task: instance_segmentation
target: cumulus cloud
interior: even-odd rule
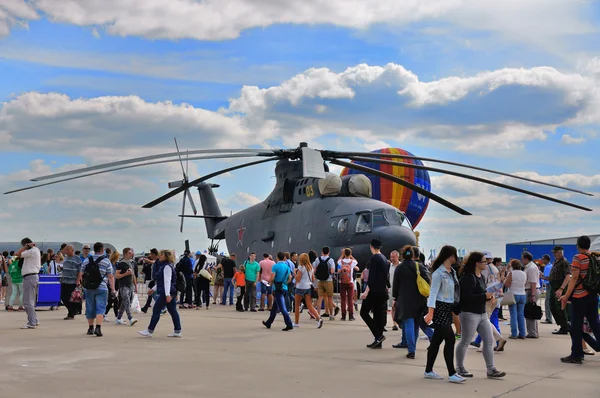
[[[170,101],[148,102],[136,96],[107,96],[91,98],[71,98],[65,94],[28,92],[3,103],[0,109],[0,138],[5,148],[16,149],[26,147],[52,153],[77,154],[96,161],[104,161],[162,151],[165,146],[171,147],[172,137],[176,136],[189,147],[245,147],[249,145],[264,145],[268,140],[279,139],[287,146],[295,146],[301,141],[313,141],[331,132],[347,137],[358,137],[377,144],[402,138],[427,146],[453,147],[460,152],[482,151],[507,152],[522,149],[526,142],[546,140],[560,126],[587,125],[600,122],[597,104],[600,99],[600,82],[587,75],[561,72],[553,68],[505,69],[464,77],[449,77],[426,82],[400,65],[390,63],[384,66],[356,65],[338,73],[326,68],[312,68],[272,87],[243,86],[238,97],[231,99],[229,105],[215,112],[185,104],[176,104]],[[575,143],[577,139],[563,134],[565,143]],[[175,164],[170,166],[174,172],[177,168]]]
[[[103,97],[74,99],[62,94],[29,92],[2,104],[0,111],[0,131],[8,133],[8,144],[11,149],[18,149],[24,146],[34,149],[42,149],[46,152],[79,153],[84,149],[89,156],[100,156],[104,151],[120,157],[130,148],[135,147],[138,152],[149,151],[148,145],[155,148],[167,145],[171,148],[173,136],[177,136],[189,146],[196,147],[215,147],[230,146],[233,141],[238,147],[249,143],[249,132],[238,117],[229,117],[210,111],[184,104],[178,105],[168,101],[151,103],[134,96],[120,97],[109,96]],[[255,130],[256,135],[260,138],[261,130]]]
[[[35,19],[34,7],[53,21],[81,26],[96,26],[104,28],[109,34],[124,36],[139,36],[156,39],[176,39],[187,38],[203,40],[235,39],[243,30],[279,24],[328,24],[363,30],[377,23],[394,27],[408,27],[414,23],[443,22],[456,27],[501,34],[520,41],[525,39],[540,43],[560,35],[573,35],[594,32],[594,27],[588,20],[588,3],[565,0],[511,0],[500,3],[492,0],[408,0],[400,2],[393,0],[380,0],[376,6],[361,0],[310,0],[299,2],[291,0],[270,1],[266,0],[207,0],[202,2],[189,0],[148,0],[143,2],[130,0],[32,0],[28,2],[12,0],[13,8],[19,3],[21,8],[27,7],[29,12],[23,19]]]
[[[3,0],[0,4],[0,38],[9,34],[12,27],[16,25],[19,25],[25,28],[29,27],[26,21],[39,19],[39,17],[34,8],[26,2],[22,0]]]
[[[242,88],[240,96],[231,100],[228,108],[221,109],[222,114],[241,115],[257,125],[269,121],[276,125],[281,135],[287,138],[301,130],[334,131],[338,134],[361,137],[373,141],[402,137],[426,145],[433,141],[442,146],[452,145],[464,152],[483,150],[511,151],[522,148],[525,142],[545,140],[560,125],[580,125],[600,122],[597,104],[600,99],[600,82],[590,75],[561,72],[551,67],[539,67],[527,69],[506,68],[469,77],[449,77],[427,82],[421,81],[417,75],[400,65],[390,63],[384,66],[358,65],[337,73],[327,68],[312,68],[275,86],[265,88],[246,86]]]

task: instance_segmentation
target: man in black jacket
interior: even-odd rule
[[[387,303],[389,283],[389,279],[388,262],[385,256],[380,252],[382,244],[378,239],[372,239],[370,248],[373,255],[370,260],[369,275],[366,291],[361,295],[362,303],[360,315],[371,331],[375,339],[373,343],[366,346],[369,348],[378,349],[382,349],[382,343],[385,339],[383,332],[387,315]],[[373,311],[373,317],[369,314]]]

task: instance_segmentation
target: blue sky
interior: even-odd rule
[[[489,2],[464,1],[460,7],[440,1],[381,2],[380,9],[364,12],[369,2],[355,1],[323,8],[311,0],[301,4],[283,1],[275,13],[274,5],[235,0],[235,8],[222,9],[218,2],[148,1],[165,17],[158,19],[133,3],[108,2],[113,6],[98,10],[94,2],[78,2],[79,9],[53,6],[52,2],[11,0],[0,7],[9,17],[0,20],[0,157],[0,181],[9,188],[24,186],[29,177],[72,165],[90,164],[172,149],[174,135],[185,148],[291,146],[305,140],[319,148],[370,150],[385,146],[401,147],[417,155],[447,159],[512,172],[535,173],[542,179],[600,193],[599,169],[594,160],[598,150],[600,74],[599,2],[550,0],[510,1],[501,7]],[[179,198],[152,213],[120,205],[139,205],[166,191],[166,182],[180,177],[177,164],[60,185],[0,198],[0,221],[11,228],[0,230],[0,240],[13,240],[31,232],[18,214],[26,208],[28,217],[49,224],[39,231],[48,240],[74,239],[73,232],[87,218],[104,220],[99,233],[122,244],[137,230],[134,245],[180,247],[183,240],[176,232]],[[596,212],[591,217],[557,206],[446,177],[433,177],[433,190],[472,210],[476,217],[460,218],[433,204],[420,227],[424,244],[433,248],[447,242],[470,249],[483,248],[502,253],[504,242],[598,232]],[[263,198],[272,190],[272,166],[263,165],[220,178],[219,200],[226,211],[236,211]],[[231,162],[210,160],[192,167],[195,176],[213,171]],[[190,222],[185,235],[205,246],[204,230]],[[597,198],[572,197],[567,198],[600,211]],[[557,190],[542,188],[537,191],[556,194]],[[96,240],[85,232],[81,239]],[[81,202],[72,203],[73,191]]]

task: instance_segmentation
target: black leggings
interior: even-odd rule
[[[210,301],[210,281],[209,281],[201,276],[198,276],[195,281],[197,284],[197,289],[196,304],[198,307],[202,305],[201,298],[208,309]]]
[[[118,297],[113,297],[112,292],[112,291],[109,286],[109,288],[106,311],[105,310],[105,315],[109,315],[108,314],[111,308],[113,309],[115,317],[118,317],[119,301]]]
[[[433,367],[437,357],[441,343],[445,341],[444,352],[443,352],[449,375],[450,376],[454,375],[456,372],[453,361],[454,357],[455,335],[451,325],[435,325],[434,331],[427,354],[427,362],[425,372],[433,372]]]

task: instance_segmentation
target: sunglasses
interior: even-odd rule
[[[91,249],[89,248],[83,248],[83,250],[85,250],[89,251]]]

